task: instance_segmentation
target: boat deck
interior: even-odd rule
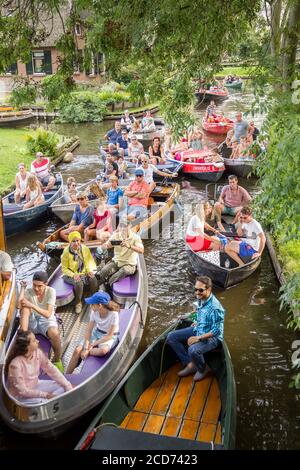
[[[182,378],[178,377],[177,373],[181,368],[180,364],[176,364],[151,384],[142,394],[131,412],[127,415],[119,427],[132,430],[207,442],[213,442],[221,445],[221,425],[219,419],[221,408],[219,388],[216,380],[211,373],[203,380],[197,383],[193,382],[193,375]]]

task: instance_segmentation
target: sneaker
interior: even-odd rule
[[[208,374],[211,370],[206,364],[204,371],[202,372],[197,371],[193,378],[193,379],[195,382],[203,380]]]
[[[82,310],[82,306],[81,302],[75,305],[75,312],[76,314],[80,314]]]
[[[58,370],[62,373],[64,373],[64,367],[61,360],[60,360],[56,362],[53,362],[53,365],[58,368]]]
[[[176,374],[180,377],[185,377],[189,375],[194,374],[197,370],[196,366],[193,364],[190,366],[188,365],[183,369]]]

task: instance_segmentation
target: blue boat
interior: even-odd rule
[[[6,236],[11,236],[30,229],[47,218],[50,205],[63,194],[63,179],[60,173],[55,176],[57,182],[53,189],[44,193],[45,201],[44,203],[32,208],[23,209],[23,204],[15,204],[14,199],[14,192],[12,192],[2,199],[3,204],[3,208],[5,231]]]

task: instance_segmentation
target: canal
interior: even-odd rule
[[[286,329],[286,313],[279,310],[278,294],[279,288],[267,250],[265,249],[260,267],[256,273],[239,285],[226,290],[216,290],[216,294],[226,309],[225,337],[231,353],[237,386],[237,403],[238,407],[236,445],[237,449],[296,449],[300,447],[300,405],[294,390],[288,387],[292,375],[291,364],[292,344],[296,336]],[[141,347],[145,348],[168,326],[178,317],[192,308],[194,276],[185,252],[183,240],[169,237],[169,230],[164,230],[159,240],[145,240],[145,254],[149,283],[149,303],[147,323]],[[73,163],[60,165],[60,169],[66,177],[71,175],[76,177],[77,181],[82,182],[94,177],[99,173],[100,166],[97,148],[98,139],[111,124],[106,122],[101,124],[65,125],[51,125],[54,129],[66,135],[79,135],[81,143]],[[8,239],[8,249],[18,270],[17,274],[19,279],[30,278],[35,270],[44,268],[50,271],[54,268],[53,262],[48,263],[45,256],[39,252],[35,242],[43,239],[60,224],[59,220],[52,219],[42,227],[38,227],[33,231]],[[54,442],[17,434],[0,425],[0,448],[19,449],[40,448],[73,448],[91,418],[91,414]],[[195,180],[190,180],[190,184],[181,191],[180,202],[182,206],[199,201],[205,195],[205,183]],[[251,97],[248,93],[232,93],[229,99],[219,106],[226,114],[234,113],[237,109],[246,110]],[[240,181],[252,194],[259,190],[254,179]],[[200,120],[203,114],[204,105],[197,112]],[[255,117],[255,123],[259,126],[261,122],[261,117]],[[177,229],[178,220],[170,231]],[[220,183],[226,182],[224,177]]]

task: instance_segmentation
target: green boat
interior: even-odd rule
[[[232,82],[224,82],[224,86],[227,88],[234,89],[242,89],[243,83],[243,81],[241,80],[236,80]]]
[[[138,359],[97,414],[77,445],[75,450],[154,450],[158,449],[169,450],[216,450],[233,449],[235,445],[236,413],[236,391],[232,361],[225,341],[221,350],[215,350],[205,355],[207,363],[212,370],[201,382],[193,382],[193,376],[180,378],[177,374],[181,367],[174,352],[166,343],[166,336],[172,330],[184,328],[191,325],[191,317],[186,317],[179,320],[161,335],[154,342]]]

